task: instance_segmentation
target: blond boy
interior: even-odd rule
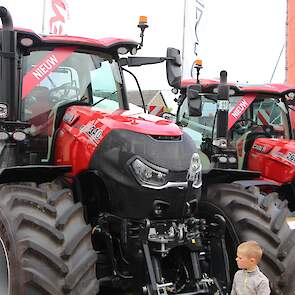
[[[240,244],[237,249],[237,256],[236,258],[237,264],[240,270],[235,273],[234,279],[232,288],[231,295],[268,295],[271,293],[269,285],[269,281],[267,277],[260,271],[257,265],[260,262],[263,252],[259,244],[255,241],[249,241]]]

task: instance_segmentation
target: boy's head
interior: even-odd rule
[[[260,261],[263,253],[262,249],[259,244],[255,241],[248,241],[240,244],[237,249],[237,259],[236,257],[237,264],[240,269],[253,270],[255,269],[257,265]]]

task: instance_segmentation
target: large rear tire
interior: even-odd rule
[[[4,184],[0,186],[0,248],[2,272],[1,276],[6,273],[6,280],[2,280],[2,290],[1,295],[61,295],[65,294],[82,295],[94,295],[99,291],[95,272],[96,254],[93,249],[90,238],[91,228],[84,222],[82,206],[79,202],[74,205],[72,193],[69,189],[63,189],[57,180],[53,182],[39,185],[32,183],[24,183]]]
[[[269,279],[272,290],[272,294],[289,295],[295,295],[294,275],[295,271],[295,231],[290,229],[287,223],[287,217],[290,213],[286,202],[279,200],[275,194],[263,197],[259,193],[245,189],[241,186],[237,184],[215,184],[208,187],[207,195],[202,197],[200,204],[200,213],[203,217],[212,218],[214,214],[221,214],[226,220],[227,227],[226,234],[227,249],[230,261],[231,271],[232,276],[237,269],[235,261],[236,253],[236,248],[240,242],[250,240],[255,240],[264,248],[264,254],[260,264],[260,268]]]

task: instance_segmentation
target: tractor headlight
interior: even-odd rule
[[[229,163],[233,164],[237,162],[237,159],[234,157],[229,157],[228,162],[229,160]]]
[[[144,160],[137,158],[135,160],[131,162],[131,169],[135,177],[142,186],[151,187],[160,187],[166,184],[167,183],[167,179],[168,170],[164,168],[160,167],[157,166]]]
[[[218,159],[219,162],[223,164],[227,163],[227,157],[225,156],[220,156]]]
[[[12,138],[16,141],[24,141],[26,138],[26,133],[25,133],[21,131],[16,131],[12,134]]]
[[[129,48],[123,47],[119,47],[117,50],[118,54],[123,54],[121,55],[127,54],[129,50],[127,49]]]
[[[0,119],[4,119],[8,117],[8,106],[6,104],[2,103],[0,103]]]
[[[8,134],[6,131],[0,131],[0,141],[4,141],[8,140],[9,136],[9,132]]]

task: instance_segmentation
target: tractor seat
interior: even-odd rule
[[[49,96],[49,91],[48,87],[42,86],[38,86],[36,87],[31,91],[30,95],[40,99],[44,99],[48,100]]]

